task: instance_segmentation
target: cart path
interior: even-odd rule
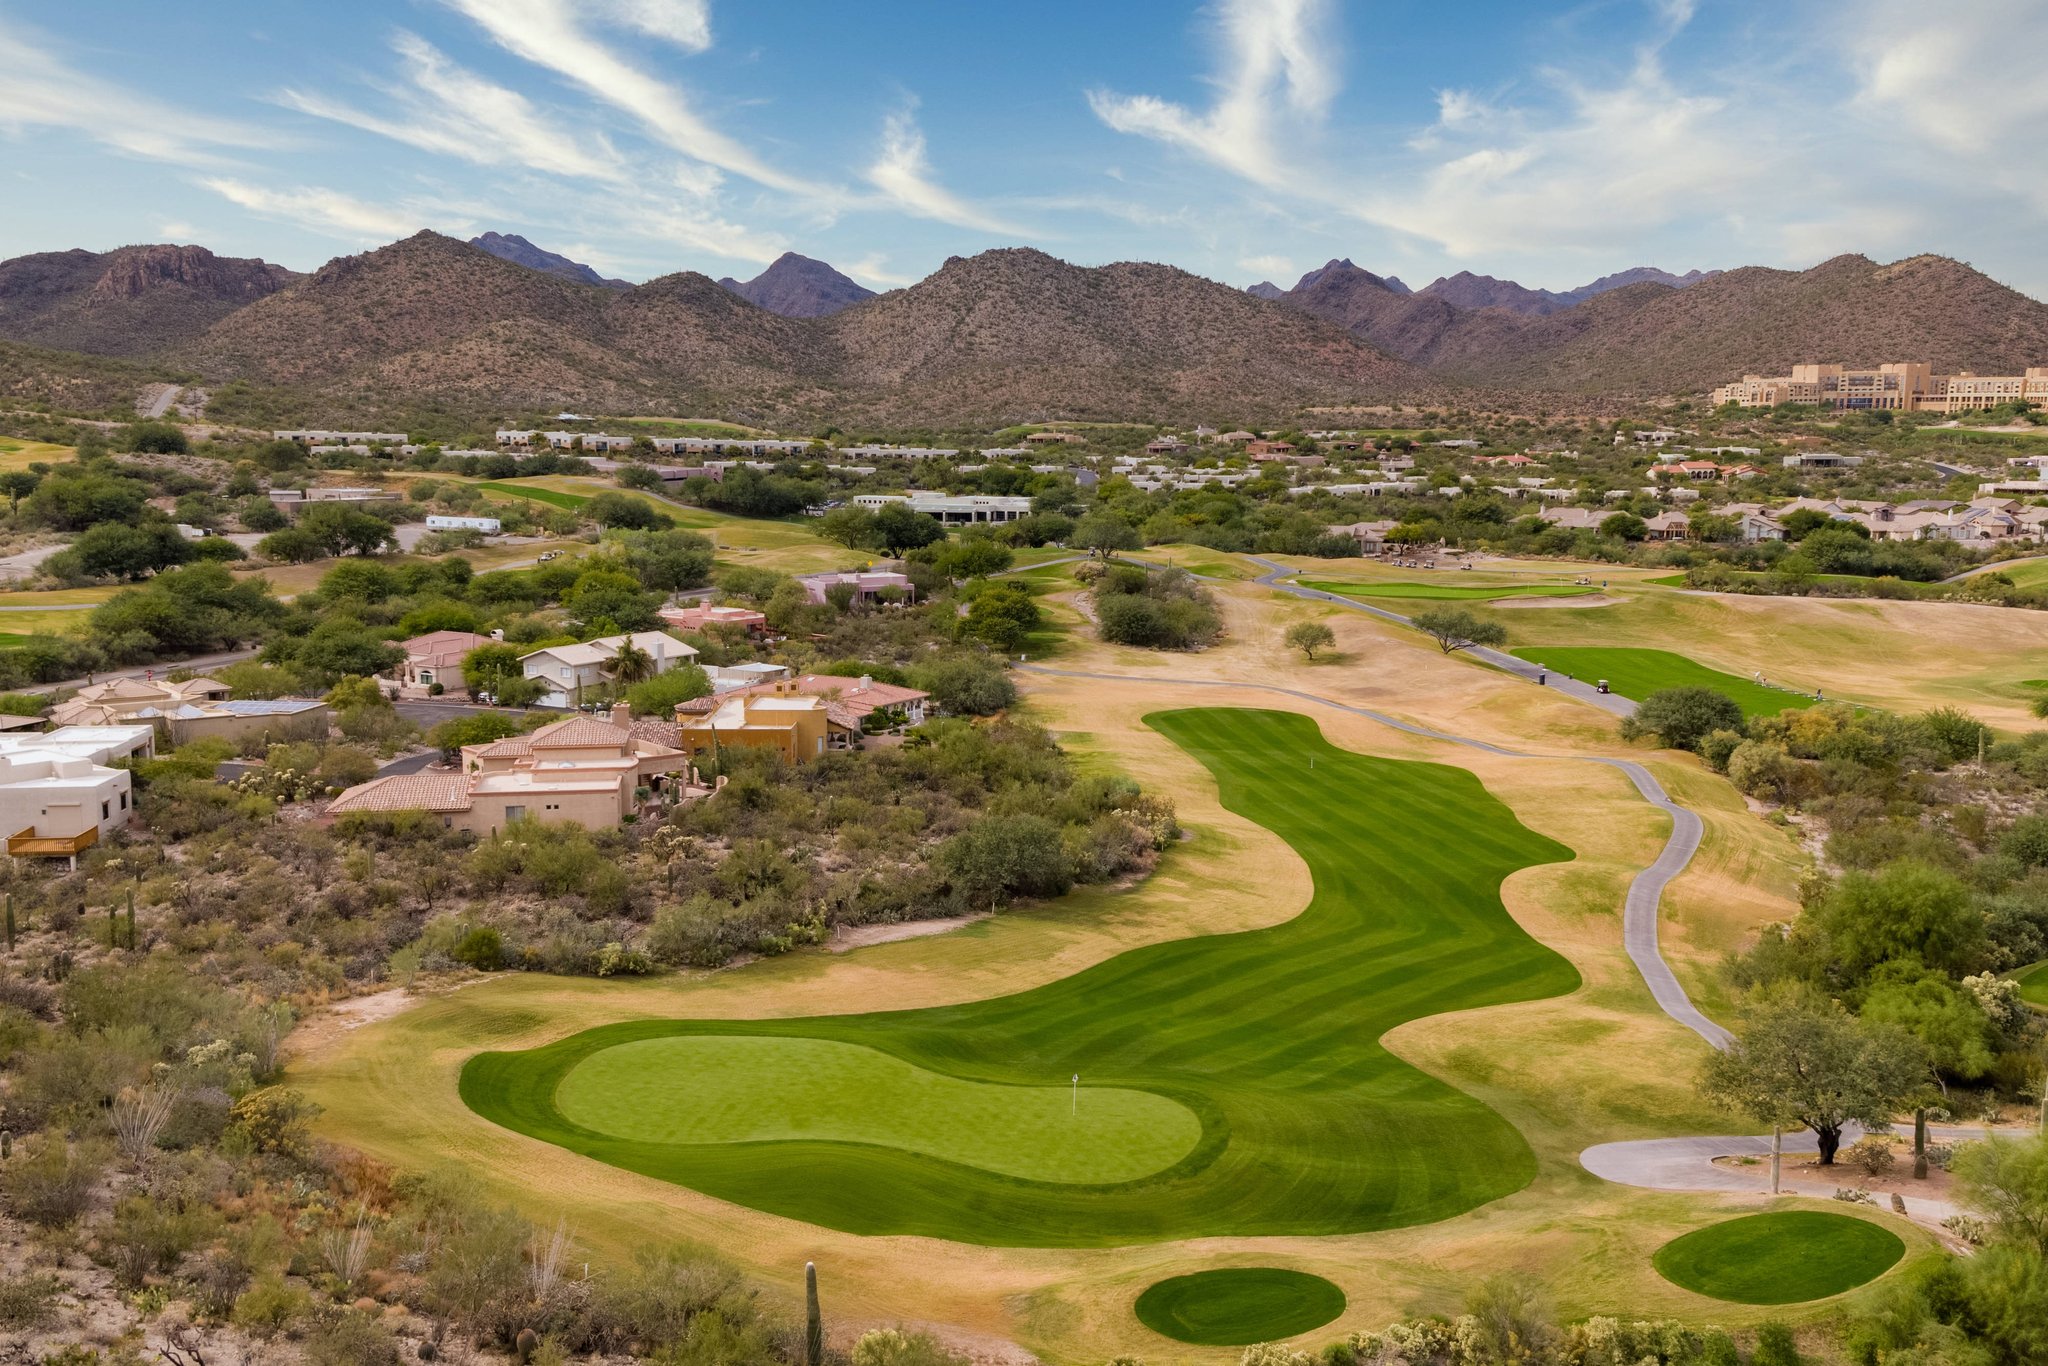
[[[1414,625],[1409,617],[1385,608],[1369,605],[1341,595],[1304,587],[1285,580],[1302,572],[1257,555],[1246,555],[1250,560],[1269,571],[1253,581],[1300,599],[1327,602],[1403,625]],[[1565,695],[1624,718],[1635,713],[1636,703],[1617,694],[1600,692],[1592,685],[1550,672],[1546,685]],[[1533,682],[1540,676],[1538,666],[1501,651],[1485,647],[1470,647],[1465,653],[1492,666]]]
[[[1624,904],[1624,948],[1662,1012],[1718,1048],[1726,1048],[1733,1035],[1697,1010],[1660,952],[1658,917],[1663,891],[1690,862],[1700,843],[1704,824],[1696,813],[1672,801],[1646,767],[1633,761],[1595,756],[1533,754],[1437,730],[1306,691],[1277,685],[1206,679],[1129,675],[1022,664],[1015,666],[1027,673],[1101,681],[1151,683],[1256,691],[1284,695],[1360,716],[1403,732],[1512,758],[1546,758],[1596,764],[1625,773],[1644,800],[1671,816],[1672,830],[1657,858],[1631,880]]]
[[[1727,1135],[1682,1137],[1606,1143],[1583,1150],[1579,1162],[1589,1172],[1610,1182],[1659,1191],[1768,1195],[1770,1136]],[[1803,1180],[1789,1176],[1780,1184],[1784,1193],[1823,1198],[1831,1197],[1837,1185],[1851,1188],[1861,1184],[1852,1169],[1840,1166],[1827,1174],[1838,1179],[1822,1184],[1811,1179],[1816,1169],[1798,1168]],[[1908,1219],[1938,1229],[1944,1220],[1964,1211],[1952,1202],[1915,1194],[1909,1189],[1901,1192]],[[1944,1142],[1980,1139],[1988,1132],[1982,1128],[1929,1125],[1930,1138]],[[1785,1133],[1782,1148],[1787,1155],[1817,1154],[1818,1142],[1809,1131]],[[1851,1122],[1844,1130],[1841,1143],[1844,1149],[1864,1135],[1862,1127]],[[1717,1157],[1758,1158],[1755,1166],[1716,1165]]]

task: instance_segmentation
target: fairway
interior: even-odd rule
[[[2048,960],[2022,970],[2014,977],[2019,987],[2021,999],[2030,1005],[2043,1010],[2048,1010]]]
[[[1508,651],[1519,658],[1582,681],[1608,680],[1613,693],[1638,701],[1659,690],[1677,687],[1706,687],[1725,694],[1741,707],[1745,716],[1751,718],[1814,705],[1811,695],[1756,685],[1755,681],[1712,669],[1676,653],[1648,648],[1523,646]]]
[[[1734,1219],[1681,1236],[1660,1248],[1652,1257],[1656,1270],[1672,1283],[1717,1299],[1745,1304],[1768,1305],[1798,1303],[1829,1297],[1860,1286],[1889,1270],[1904,1255],[1904,1243],[1895,1233],[1875,1223],[1841,1214],[1804,1210],[1771,1212]]]
[[[1559,598],[1590,595],[1600,591],[1591,585],[1554,584],[1465,585],[1452,583],[1376,582],[1300,580],[1301,587],[1351,597],[1467,601],[1481,601],[1521,597]]]
[[[1146,723],[1196,757],[1217,780],[1222,803],[1283,837],[1308,865],[1316,891],[1302,914],[1273,928],[1150,944],[1034,990],[945,1008],[797,1019],[635,1020],[587,1030],[532,1051],[477,1054],[462,1068],[461,1098],[486,1119],[603,1161],[743,1205],[857,1234],[917,1234],[992,1245],[1095,1246],[1228,1234],[1336,1234],[1402,1227],[1447,1218],[1521,1189],[1537,1169],[1523,1136],[1486,1105],[1394,1057],[1378,1041],[1393,1026],[1423,1016],[1558,995],[1579,983],[1569,962],[1530,938],[1502,908],[1500,882],[1515,869],[1572,858],[1571,850],[1527,829],[1465,769],[1365,756],[1329,745],[1312,720],[1289,712],[1204,708],[1152,714]],[[766,1093],[749,1114],[684,1115],[699,1088],[723,1108],[737,1085],[716,1055],[689,1048],[597,1062],[623,1046],[709,1040],[824,1041],[843,1047],[814,1054],[771,1051],[752,1076]],[[580,1069],[597,1065],[662,1097],[646,1106],[608,1100]],[[1005,1140],[974,1132],[994,1103],[1009,1109]],[[877,1084],[918,1113],[906,1121],[879,1114]],[[794,1112],[818,1103],[835,1112],[803,1118],[821,1127],[802,1135],[789,1128]],[[1057,1103],[1079,1073],[1078,1113],[1062,1114]],[[1184,1112],[1200,1122],[1191,1148],[1174,1132]],[[847,1078],[797,1074],[852,1067]]]
[[[474,485],[478,490],[541,502],[558,508],[572,510],[588,501],[588,497],[556,490],[498,481],[484,481]]]
[[[1189,1109],[1153,1092],[1090,1087],[1083,1107],[1078,1090],[1067,1087],[998,1085],[949,1077],[861,1046],[821,1040],[676,1036],[631,1043],[597,1052],[568,1072],[555,1099],[563,1118],[611,1137],[658,1143],[712,1144],[806,1139],[879,1144],[1033,1180],[1079,1183],[1117,1182],[1152,1175],[1184,1157],[1201,1137],[1201,1120]]]
[[[1157,1333],[1184,1342],[1201,1345],[1237,1346],[1288,1338],[1329,1323],[1344,1311],[1347,1301],[1340,1287],[1318,1276],[1279,1268],[1221,1268],[1167,1279],[1151,1286],[1138,1297],[1133,1309],[1140,1321]]]

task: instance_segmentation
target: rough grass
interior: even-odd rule
[[[1302,587],[1354,597],[1474,601],[1519,597],[1567,597],[1589,595],[1598,591],[1595,586],[1567,584],[1525,584],[1473,585],[1448,583],[1394,582],[1362,582],[1301,580]]]
[[[1713,1298],[1745,1304],[1791,1304],[1831,1297],[1869,1282],[1901,1260],[1906,1248],[1900,1237],[1877,1223],[1843,1214],[1810,1210],[1768,1212],[1720,1222],[1679,1237],[1658,1250],[1652,1260],[1657,1271],[1675,1284]]]
[[[1607,679],[1613,692],[1638,701],[1659,690],[1676,687],[1705,687],[1721,692],[1738,703],[1747,717],[1763,716],[1813,705],[1811,696],[1757,685],[1753,680],[1712,669],[1676,653],[1648,648],[1523,646],[1508,652],[1528,662],[1547,665],[1552,671],[1583,680]]]
[[[587,496],[506,481],[481,481],[474,486],[482,491],[541,502],[558,508],[573,510],[589,500]]]
[[[24,438],[0,437],[0,471],[15,471],[25,469],[31,464],[41,462],[54,464],[74,459],[76,453],[73,447],[33,441]]]
[[[1201,1345],[1233,1346],[1282,1340],[1322,1326],[1344,1313],[1346,1298],[1340,1287],[1315,1275],[1279,1268],[1251,1268],[1223,1268],[1174,1277],[1153,1284],[1137,1297],[1134,1310],[1139,1320],[1154,1331],[1174,1340]]]
[[[1742,678],[1761,668],[1767,677],[1822,689],[1826,694],[1908,713],[1943,705],[1960,706],[2000,729],[2019,731],[2036,727],[2017,683],[2043,674],[2039,662],[2048,650],[2048,613],[1955,603],[1713,595],[1654,591],[1634,593],[1596,613],[1503,612],[1497,619],[1510,628],[1516,646],[1666,648],[1681,641],[1687,658]]]
[[[1392,1027],[1426,1015],[1560,995],[1580,980],[1566,959],[1533,941],[1504,911],[1500,884],[1517,869],[1571,858],[1566,847],[1532,832],[1465,770],[1365,756],[1330,745],[1310,719],[1287,712],[1202,708],[1153,714],[1147,723],[1199,759],[1217,779],[1223,804],[1278,833],[1309,866],[1317,892],[1303,914],[1274,928],[1150,945],[1035,990],[941,1009],[784,1020],[644,1020],[599,1027],[526,1052],[478,1054],[462,1069],[461,1098],[488,1120],[612,1164],[740,1204],[858,1234],[917,1234],[992,1245],[1093,1246],[1226,1234],[1332,1234],[1401,1227],[1444,1219],[1521,1189],[1536,1173],[1525,1139],[1494,1110],[1390,1054],[1379,1040]],[[962,1081],[1040,1087],[1067,1082],[1154,1092],[1198,1114],[1203,1135],[1188,1156],[1157,1176],[1084,1187],[1028,1180],[898,1147],[821,1139],[675,1144],[597,1134],[561,1113],[557,1091],[577,1066],[603,1050],[643,1040],[708,1036],[830,1040],[861,1045]]]

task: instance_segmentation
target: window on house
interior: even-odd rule
[[[128,794],[124,792],[120,794],[119,803],[122,810],[128,809]]]
[[[108,819],[111,813],[110,808],[110,803],[104,801],[101,803],[102,813],[101,819],[104,820]]]

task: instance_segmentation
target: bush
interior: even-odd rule
[[[286,1331],[310,1310],[311,1298],[307,1291],[285,1281],[280,1275],[272,1274],[260,1279],[234,1301],[232,1316],[234,1323],[257,1337],[268,1339]]]
[[[1059,828],[1041,816],[985,817],[946,843],[939,851],[938,864],[975,906],[1001,905],[1016,896],[1045,897],[1062,895],[1072,887],[1073,873],[1063,852]]]
[[[66,1291],[65,1283],[53,1276],[42,1275],[0,1279],[0,1327],[19,1329],[40,1327],[54,1317],[57,1297]]]
[[[1717,690],[1703,687],[1679,687],[1660,690],[1643,699],[1636,712],[1622,722],[1623,738],[1633,739],[1654,735],[1666,747],[1694,750],[1711,734],[1724,730],[1740,734],[1746,729],[1744,715],[1738,704]]]
[[[297,1160],[310,1159],[312,1148],[309,1123],[319,1112],[319,1108],[297,1091],[286,1087],[273,1086],[251,1092],[235,1101],[230,1112],[231,1131],[242,1136],[256,1152],[277,1155]]]
[[[1876,1179],[1888,1173],[1895,1164],[1896,1158],[1891,1144],[1881,1137],[1866,1137],[1851,1145],[1841,1155],[1842,1160],[1861,1171],[1867,1178]]]
[[[84,1215],[90,1207],[92,1194],[106,1167],[105,1149],[84,1144],[67,1144],[61,1136],[46,1133],[31,1149],[0,1168],[0,1191],[5,1191],[9,1210],[24,1221],[46,1229],[68,1226]]]
[[[1994,739],[1989,727],[1955,707],[1941,707],[1923,713],[1919,718],[1938,752],[1953,762],[1975,759],[1982,750],[1988,748]]]
[[[502,936],[497,929],[487,926],[471,929],[453,949],[450,956],[458,962],[482,971],[495,971],[503,966],[505,954]]]

